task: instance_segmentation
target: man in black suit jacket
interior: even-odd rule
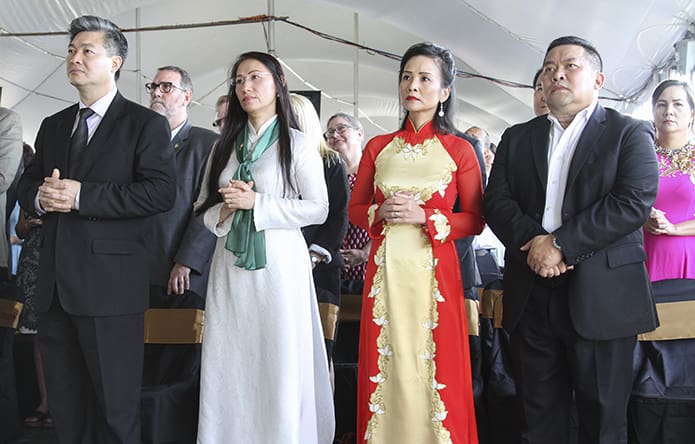
[[[561,37],[551,43],[545,56],[542,89],[550,114],[507,129],[502,138],[485,195],[485,214],[489,225],[506,246],[504,288],[504,326],[511,334],[514,359],[526,424],[522,443],[569,443],[569,414],[573,391],[577,402],[580,443],[626,443],[626,411],[632,383],[632,355],[637,333],[653,330],[658,324],[651,289],[645,268],[641,228],[648,215],[657,193],[658,175],[651,126],[598,105],[598,92],[604,81],[601,58],[593,46],[578,37]]]
[[[188,298],[187,304],[202,308],[206,290],[210,261],[216,238],[193,214],[193,205],[198,195],[206,161],[218,135],[209,130],[192,126],[188,119],[187,110],[192,98],[193,85],[188,72],[178,66],[165,66],[158,69],[152,83],[148,83],[146,87],[150,95],[150,108],[166,117],[171,129],[171,146],[175,154],[178,183],[175,205],[169,211],[154,216],[152,235],[149,239],[152,273],[152,302],[157,305],[171,306],[164,294],[181,296],[186,292],[194,293]]]
[[[166,120],[155,112],[122,98],[116,87],[116,81],[127,52],[127,40],[114,23],[101,18],[86,15],[71,22],[66,68],[69,81],[79,92],[80,102],[44,120],[36,139],[36,155],[19,181],[18,194],[22,207],[43,215],[43,243],[40,256],[36,306],[41,313],[39,338],[52,414],[60,441],[68,443],[140,443],[139,409],[143,352],[143,312],[147,308],[149,278],[145,240],[149,216],[172,208],[176,193],[176,177],[173,153],[169,150],[169,132]]]

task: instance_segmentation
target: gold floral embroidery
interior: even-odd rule
[[[376,213],[377,208],[378,210],[378,205],[376,204],[372,204],[368,209],[368,222],[370,226],[372,225],[375,219]]]
[[[406,143],[404,139],[400,137],[395,137],[392,142],[395,146],[398,153],[402,155],[405,160],[417,160],[419,157],[427,155],[431,147],[436,143],[435,138],[428,139],[419,144],[413,145]]]
[[[424,319],[421,324],[427,331],[427,338],[424,351],[420,356],[426,363],[428,371],[428,376],[431,382],[431,419],[438,442],[447,444],[452,442],[450,432],[443,426],[443,422],[446,418],[448,414],[446,407],[440,396],[439,391],[446,389],[446,385],[437,381],[436,376],[436,364],[434,360],[436,353],[436,346],[433,335],[433,330],[437,328],[439,319],[438,310],[438,303],[445,301],[440,291],[437,279],[433,277],[431,290],[432,296],[430,308],[429,319]],[[431,264],[435,269],[437,264],[437,260],[432,258]],[[428,254],[432,255],[432,251],[430,246]]]
[[[433,239],[444,242],[450,233],[451,228],[448,222],[448,218],[438,210],[435,210],[433,214],[428,219],[433,221],[436,232]]]
[[[365,433],[364,440],[369,441],[373,434],[374,429],[378,426],[379,416],[386,414],[383,396],[383,385],[386,381],[388,377],[387,364],[393,354],[389,339],[388,328],[388,317],[386,311],[385,302],[381,296],[381,292],[383,284],[384,244],[382,243],[377,250],[375,254],[375,261],[377,268],[368,297],[374,298],[374,305],[372,311],[372,321],[381,328],[377,340],[377,347],[378,353],[377,364],[379,371],[376,375],[370,376],[369,380],[376,384],[375,390],[371,393],[369,401],[369,408],[372,415],[368,422]]]
[[[387,198],[400,191],[405,191],[414,195],[417,202],[422,205],[436,193],[445,196],[447,188],[453,179],[453,174],[457,169],[457,165],[445,151],[446,164],[441,166],[435,177],[425,183],[407,188],[397,185],[391,185],[383,181],[379,170],[375,176],[375,184]],[[416,168],[419,163],[428,161],[427,156],[443,154],[440,150],[444,150],[438,138],[434,137],[414,146],[407,143],[401,137],[395,137],[380,156],[385,155],[395,160],[408,163],[407,169]],[[389,151],[396,154],[392,158]]]

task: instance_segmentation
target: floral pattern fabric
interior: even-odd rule
[[[405,130],[372,139],[365,149],[349,208],[350,220],[367,230],[373,241],[367,268],[362,307],[358,379],[358,442],[379,443],[407,442],[428,443],[478,443],[473,402],[466,316],[463,300],[463,288],[453,239],[479,233],[483,226],[481,203],[482,195],[480,172],[473,149],[467,142],[452,135],[437,134],[429,123],[417,133],[409,123]],[[397,191],[408,191],[425,211],[425,225],[386,223],[376,219],[380,205]],[[453,213],[452,208],[457,197],[461,200],[461,213]]]

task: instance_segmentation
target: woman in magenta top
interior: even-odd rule
[[[659,162],[660,173],[659,192],[650,216],[644,227],[644,240],[647,257],[646,265],[652,281],[684,278],[695,280],[695,146],[690,140],[695,112],[695,97],[691,88],[685,82],[674,80],[665,80],[657,86],[652,97],[654,123],[656,130],[656,151]]]

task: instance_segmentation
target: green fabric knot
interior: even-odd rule
[[[234,265],[250,270],[255,270],[264,268],[266,264],[266,257],[265,236],[263,231],[257,231],[255,226],[253,209],[237,209],[233,215],[232,225],[226,239],[225,248],[235,254],[238,258]],[[257,141],[253,149],[245,150],[245,146],[248,142],[248,123],[242,134],[238,135],[235,141],[235,153],[240,164],[232,179],[248,182],[254,180],[251,171],[251,166],[279,137],[279,132],[277,120],[275,120]],[[255,180],[252,189],[256,191]]]

